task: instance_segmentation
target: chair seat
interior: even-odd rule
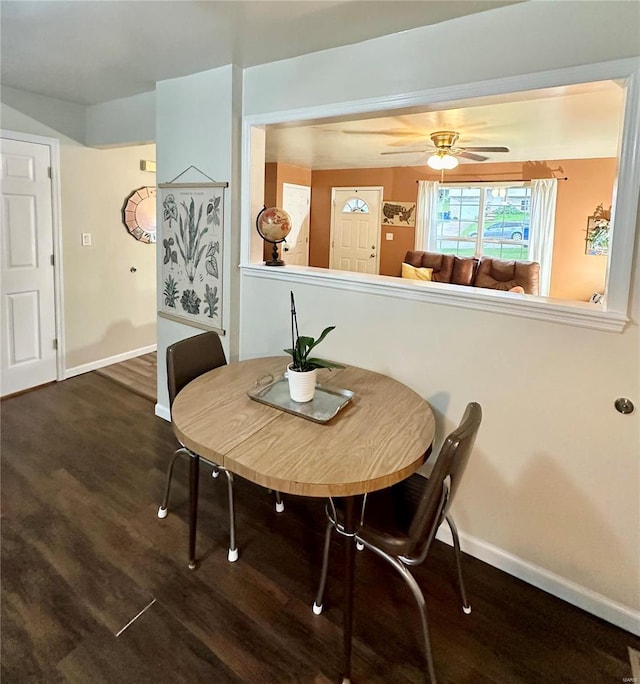
[[[409,536],[409,529],[424,490],[425,482],[424,475],[414,474],[408,478],[391,487],[368,494],[365,507],[364,522],[357,535],[360,539],[375,546],[392,555],[410,556],[414,550],[415,544]],[[339,524],[343,523],[343,512],[340,500],[335,501]]]

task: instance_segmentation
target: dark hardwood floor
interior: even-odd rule
[[[157,397],[156,387],[157,365],[157,352],[152,352],[98,369],[94,373],[109,379],[134,392],[155,402]]]
[[[272,494],[236,478],[237,534],[241,557],[234,565],[226,561],[227,513],[224,479],[213,480],[202,467],[198,550],[202,565],[194,572],[187,570],[187,464],[176,465],[170,515],[163,521],[156,517],[168,461],[175,445],[170,425],[153,415],[153,404],[93,372],[2,401],[2,683],[36,682],[123,683],[333,683],[339,681],[341,662],[341,546],[334,541],[324,614],[317,617],[310,611],[319,574],[324,519],[321,501],[287,496],[285,514],[275,514]],[[464,561],[473,612],[468,617],[460,610],[451,548],[437,542],[428,561],[414,572],[427,595],[436,670],[440,684],[575,682],[581,684],[621,682],[632,675],[627,647],[640,648],[637,638],[468,556]],[[389,566],[365,551],[357,557],[353,682],[381,684],[426,682],[418,614],[409,591]],[[123,627],[148,606],[124,632]]]

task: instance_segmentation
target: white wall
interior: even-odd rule
[[[156,245],[139,242],[129,234],[122,221],[121,209],[127,196],[135,189],[146,185],[155,186],[155,174],[140,171],[140,159],[155,160],[155,144],[105,150],[66,145],[61,154],[63,170],[62,205],[63,228],[65,321],[65,346],[67,367],[71,373],[75,369],[156,344]],[[92,233],[92,247],[81,247],[81,233]]]
[[[125,198],[133,189],[146,185],[155,185],[155,174],[139,171],[139,159],[155,159],[155,145],[102,150],[86,147],[42,122],[50,108],[47,97],[39,101],[44,115],[37,118],[2,103],[1,113],[3,129],[12,131],[56,138],[60,141],[61,222],[63,249],[63,269],[65,374],[69,375],[104,365],[112,360],[154,346],[156,341],[155,246],[142,244],[128,234],[121,218],[121,211]],[[81,233],[92,233],[92,247],[81,247]],[[129,273],[131,265],[137,268],[136,274]]]
[[[169,182],[190,167],[196,167],[180,177],[180,182],[206,182],[208,177],[216,180],[229,182],[229,187],[225,192],[225,209],[223,231],[223,274],[222,318],[225,335],[221,338],[227,359],[237,358],[238,338],[239,277],[237,271],[239,256],[239,177],[240,139],[239,124],[241,112],[242,71],[230,65],[224,67],[180,78],[159,82],[156,89],[157,173],[158,184]],[[168,398],[164,355],[169,344],[202,331],[158,317],[158,413],[166,417],[168,413]],[[158,294],[162,293],[160,254],[158,260]]]
[[[563,325],[308,285],[295,285],[301,327],[312,333],[331,323],[338,327],[323,344],[323,355],[384,372],[410,385],[434,405],[441,435],[457,423],[468,400],[480,401],[485,413],[477,446],[453,510],[467,545],[473,552],[629,629],[640,631],[640,473],[639,246],[636,238],[632,286],[631,321],[622,334],[593,331]],[[244,115],[263,114],[393,94],[399,98],[405,93],[639,55],[640,6],[627,2],[540,2],[521,4],[355,45],[245,70]],[[242,280],[240,356],[244,357],[280,353],[287,340],[289,282],[244,274]],[[619,396],[631,397],[638,409],[628,417],[616,412],[612,403]],[[251,216],[243,219],[243,230],[251,231]],[[616,35],[615,40],[603,41],[602,35]]]
[[[155,92],[149,92],[86,107],[86,129],[85,144],[96,147],[117,146],[155,142]]]

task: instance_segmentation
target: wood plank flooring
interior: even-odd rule
[[[155,514],[162,495],[166,467],[175,444],[170,425],[154,416],[151,403],[93,372],[2,401],[2,589],[1,594],[2,634],[1,672],[3,684],[39,682],[105,683],[328,684],[339,682],[341,663],[341,545],[334,540],[324,613],[316,617],[311,610],[320,568],[324,526],[323,501],[287,496],[285,514],[275,514],[273,494],[236,477],[237,537],[241,556],[234,565],[226,562],[227,512],[224,479],[213,480],[203,466],[200,486],[199,569],[187,570],[187,463],[176,465],[169,517],[160,521]],[[451,548],[437,542],[431,557],[414,572],[427,596],[436,671],[440,684],[614,683],[632,675],[628,648],[640,650],[639,639],[472,558],[465,557],[466,576],[473,612],[467,616],[460,610]],[[353,682],[365,684],[426,683],[418,613],[406,585],[379,559],[366,551],[357,555]],[[117,636],[124,626],[148,606],[141,616]]]
[[[131,391],[155,402],[157,397],[157,352],[152,352],[122,362],[104,367],[95,371],[95,373],[111,380]]]

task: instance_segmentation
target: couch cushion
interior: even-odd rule
[[[539,289],[539,275],[540,265],[536,262],[526,262],[483,257],[479,264],[474,284],[479,287],[508,291],[517,286],[521,286],[526,294],[538,295]]]
[[[453,270],[454,257],[451,255],[447,255],[422,251],[408,251],[403,261],[417,268],[421,267],[433,269],[432,278],[433,282],[439,282],[450,283]]]
[[[430,281],[432,280],[433,268],[416,267],[403,262],[402,265],[402,278],[413,279],[417,280]]]
[[[452,283],[460,285],[472,286],[474,283],[476,272],[479,261],[473,257],[459,257],[455,256],[454,261],[451,282]]]

